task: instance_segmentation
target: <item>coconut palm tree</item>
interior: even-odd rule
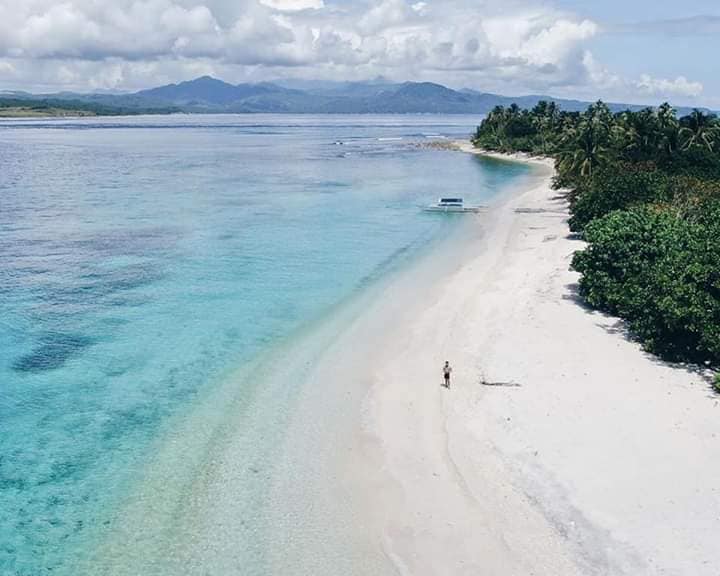
[[[600,167],[608,161],[608,153],[612,130],[614,125],[614,118],[608,107],[600,101],[588,108],[587,112],[580,116],[580,120],[573,126],[567,129],[561,142],[562,149],[559,155],[558,167],[562,175],[573,177],[590,177]],[[577,117],[571,117],[569,121],[576,120]]]
[[[508,112],[503,106],[496,106],[488,114],[476,132],[475,139],[476,145],[483,141],[490,147],[500,149],[503,147],[505,140],[506,127],[509,121]]]
[[[676,114],[676,110],[666,102],[659,107],[656,114],[659,134],[658,149],[671,157],[679,148],[680,144],[679,124]]]
[[[558,167],[561,173],[575,177],[590,177],[600,167],[606,163],[608,159],[607,135],[608,129],[603,124],[598,125],[591,119],[584,119],[577,128],[568,131],[563,139],[564,149],[560,152]]]
[[[710,152],[714,150],[716,144],[720,138],[720,129],[715,115],[702,112],[701,110],[695,109],[690,115],[682,118],[681,123],[680,135],[682,142],[682,149],[687,150],[693,148],[707,148]]]
[[[554,101],[540,101],[533,109],[531,113],[533,123],[540,137],[542,153],[547,155],[550,150],[551,146],[551,141],[555,138],[560,119],[560,109]]]
[[[660,138],[657,118],[654,111],[650,107],[637,112],[626,111],[618,114],[612,130],[612,134],[616,149],[633,160],[642,160],[653,157],[657,151]]]

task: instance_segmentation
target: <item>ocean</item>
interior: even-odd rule
[[[485,203],[529,174],[526,166],[417,146],[439,138],[467,138],[481,118],[462,116],[295,116],[273,115],[223,116],[182,115],[157,117],[13,120],[0,121],[0,575],[82,574],[79,567],[109,540],[155,459],[155,446],[233,376],[237,381],[231,396],[248,434],[248,462],[254,450],[271,458],[284,433],[281,415],[292,414],[302,377],[288,377],[271,398],[263,393],[261,361],[341,309],[344,303],[423,256],[460,224],[462,216],[423,213],[421,207],[444,195],[463,196],[468,203]],[[250,483],[239,497],[248,501],[248,532],[237,538],[253,538],[253,516],[262,514],[266,494],[260,483]],[[245,574],[263,574],[261,558],[274,543],[266,538],[248,549]],[[222,423],[222,409],[195,438],[197,452]],[[262,425],[272,426],[272,434],[252,435]]]

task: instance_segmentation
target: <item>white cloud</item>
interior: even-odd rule
[[[597,26],[589,20],[578,22],[561,19],[536,31],[531,31],[518,48],[517,54],[533,64],[538,66],[553,65],[575,56],[583,41],[593,37],[597,31]]]
[[[406,26],[425,13],[425,6],[420,6],[419,10],[404,0],[382,0],[369,9],[360,19],[358,23],[359,30],[366,34],[370,34],[379,33],[390,28],[397,26]]]
[[[495,17],[488,7],[502,4],[497,0],[488,0],[481,11],[459,0],[446,0],[442,3],[405,0],[367,0],[346,5],[327,5],[321,0],[205,0],[116,0],[105,7],[100,0],[38,0],[11,7],[15,0],[0,0],[0,12],[11,16],[0,21],[0,54],[23,60],[57,59],[82,62],[117,58],[130,61],[206,58],[247,66],[316,68],[320,74],[330,68],[357,66],[370,73],[396,75],[407,69],[419,74],[447,69],[490,73],[497,68],[499,77],[522,73],[530,85],[537,72],[542,75],[544,85],[576,73],[583,56],[578,47],[595,33],[595,25],[587,20],[575,21],[547,10],[523,12],[511,16]]]
[[[260,3],[280,11],[291,11],[289,12],[312,9],[317,10],[324,7],[324,0],[260,0]]]
[[[421,1],[415,3],[411,5],[412,10],[413,10],[419,14],[424,15],[426,11],[427,6],[426,2]]]
[[[233,81],[258,80],[287,76],[356,80],[382,75],[395,80],[428,80],[513,94],[542,91],[552,93],[587,92],[594,96],[617,93],[646,95],[672,94],[692,98],[702,93],[702,86],[683,77],[667,80],[643,76],[635,81],[622,79],[593,58],[589,44],[601,31],[595,22],[553,9],[537,0],[265,0],[0,0],[0,88],[52,87],[78,89],[110,88],[131,89],[190,78],[199,74],[213,74]]]
[[[16,68],[11,62],[0,60],[0,75],[11,75],[16,72]]]
[[[179,44],[183,49],[183,53],[191,55],[204,55],[215,52],[220,30],[210,10],[204,5],[185,7],[167,0],[122,0],[104,7],[98,2],[80,0],[58,3],[42,0],[10,7],[10,2],[0,1],[0,13],[10,16],[0,20],[0,50],[13,57],[36,58],[63,58],[85,60],[119,57],[130,59],[149,58],[171,53]]]
[[[704,88],[702,83],[698,82],[692,82],[683,76],[679,76],[673,80],[662,78],[654,78],[647,74],[643,74],[635,84],[638,89],[643,92],[650,95],[673,96],[696,97],[702,94]]]
[[[587,72],[591,86],[604,90],[615,89],[623,84],[622,78],[618,75],[612,72],[596,60],[590,51],[586,51],[583,56],[583,64]]]

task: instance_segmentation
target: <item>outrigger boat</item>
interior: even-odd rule
[[[484,207],[479,206],[475,207],[465,206],[463,198],[453,197],[444,197],[439,199],[437,203],[425,207],[425,211],[434,212],[474,213],[482,211]]]

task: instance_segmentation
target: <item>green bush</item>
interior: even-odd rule
[[[672,360],[717,363],[720,359],[720,246],[720,201],[704,203],[689,217],[680,217],[676,210],[647,206],[614,212],[590,223],[584,232],[589,248],[576,254],[573,260],[573,268],[581,273],[580,293],[590,305],[626,319],[632,332],[641,340],[647,349]]]
[[[664,157],[659,163],[663,170],[669,173],[678,174],[690,174],[705,179],[720,179],[720,155],[715,151],[711,151],[704,148],[690,148],[692,149],[678,151],[674,155]]]
[[[588,179],[579,184],[573,196],[574,200],[570,210],[571,214],[569,224],[572,231],[581,232],[588,223],[613,211],[623,209],[636,204],[651,202],[660,203],[671,200],[671,190],[668,177],[651,165],[622,163],[603,168]]]
[[[720,393],[720,373],[719,373],[717,374],[716,374],[713,380],[713,386],[716,392]]]
[[[674,220],[670,214],[643,208],[614,212],[589,224],[585,231],[585,238],[588,243],[587,250],[575,253],[571,267],[583,275],[579,284],[581,294],[590,305],[619,316],[630,314],[647,298],[646,289],[649,283],[645,275],[669,249],[660,240],[665,237],[667,243],[674,243],[676,239],[667,233]]]

